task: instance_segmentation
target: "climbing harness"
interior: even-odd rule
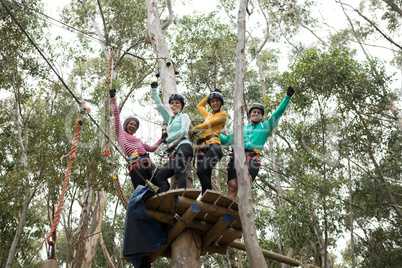
[[[148,153],[144,153],[146,154],[139,155],[135,158],[129,158],[130,162],[129,167],[129,171],[130,173],[132,169],[138,167],[138,166],[142,166],[144,168],[150,167],[154,170],[155,166],[149,157],[149,155]]]
[[[186,137],[182,137],[182,138],[176,141],[173,145],[166,149],[166,151],[170,159],[170,156],[174,156],[172,155],[177,151],[177,147],[180,142],[187,139]],[[171,159],[169,160],[173,160],[175,159]]]
[[[197,141],[197,145],[201,145],[201,144],[214,137],[219,137],[218,135],[214,134],[207,136],[204,138],[199,138]]]

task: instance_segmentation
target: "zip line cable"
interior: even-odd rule
[[[5,4],[3,0],[0,0],[1,3],[7,12],[28,39],[39,53],[46,62],[51,69],[56,75],[64,86],[79,105],[82,103],[75,95],[67,85],[51,64],[47,59],[40,49],[29,35],[15,17]],[[102,133],[113,146],[126,161],[130,164],[129,160],[119,149],[116,145],[110,138],[88,112],[87,115],[95,125]],[[134,169],[141,178],[154,193],[156,195],[157,195],[166,206],[176,218],[182,221],[179,215],[175,213],[174,209],[169,206],[164,199],[160,197],[158,193],[153,189],[142,175],[134,168]]]
[[[29,36],[4,3],[3,0],[0,0],[3,6],[12,18],[34,46],[46,62],[62,83],[64,87],[68,90],[71,95],[76,101],[79,104],[81,104],[81,100],[79,100],[66,84],[64,81],[46,58],[42,52],[33,40]],[[293,172],[290,171],[285,168],[288,172],[290,172],[299,179],[295,179],[290,177],[280,172],[274,170],[268,167],[271,170],[287,178],[300,183],[308,187],[319,191],[319,192],[327,194],[334,197],[344,203],[352,206],[365,212],[367,212],[366,210],[354,204],[342,199],[342,198],[325,190],[314,184],[309,182],[306,182]],[[90,35],[74,27],[62,22],[47,15],[39,11],[25,5],[26,4],[19,3],[14,0],[12,1],[17,4],[33,11],[49,19],[57,22],[63,25],[68,28],[80,33],[89,38],[95,41],[105,44],[106,46],[110,46],[104,41]],[[110,138],[103,130],[93,118],[89,113],[87,115],[96,126],[125,160],[130,163],[126,157],[119,149],[116,144],[112,142]],[[145,59],[137,56],[122,49],[119,49],[127,54],[145,61]],[[155,124],[159,124],[149,120],[145,120]],[[275,164],[283,168],[284,169],[284,167],[276,163]],[[270,162],[274,163],[272,160],[267,158]],[[157,58],[145,58],[148,59],[159,59]],[[147,180],[141,176],[143,180]],[[165,203],[170,209],[170,207]],[[154,190],[150,187],[154,192]]]
[[[27,4],[19,3],[15,0],[11,0],[15,3],[26,8],[39,14],[51,21],[54,21],[68,28],[71,32],[75,31],[94,41],[101,43],[108,47],[114,47],[105,41],[91,35],[83,31],[65,23],[50,16],[44,13],[26,5]],[[144,61],[152,70],[153,68],[145,61],[147,60],[167,59],[165,58],[151,57],[153,58],[144,58],[137,55],[131,53],[123,49],[114,48],[121,51],[128,55]],[[48,22],[55,26],[59,27],[61,26],[50,22]]]

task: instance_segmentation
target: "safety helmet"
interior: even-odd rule
[[[169,97],[169,104],[170,104],[172,100],[178,100],[180,101],[182,105],[181,109],[183,109],[185,105],[184,97],[181,94],[175,93],[173,94]]]
[[[252,104],[249,110],[249,114],[251,114],[251,111],[256,108],[260,109],[262,113],[262,117],[264,115],[265,109],[264,111],[264,106],[262,104],[258,103],[253,103],[255,104]]]
[[[212,99],[219,99],[221,103],[221,106],[225,104],[224,103],[223,96],[220,91],[215,90],[215,91],[210,93],[208,96],[207,101],[210,106],[211,106],[211,103],[210,103]]]
[[[124,131],[128,132],[127,129],[127,127],[130,121],[134,121],[137,122],[137,130],[138,130],[140,123],[138,119],[134,117],[129,117],[124,121],[123,126]]]

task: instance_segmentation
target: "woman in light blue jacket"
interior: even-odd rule
[[[169,159],[158,172],[156,176],[156,180],[159,186],[159,192],[164,192],[168,191],[170,187],[168,181],[169,178],[175,175],[178,182],[178,188],[186,188],[186,180],[185,173],[190,162],[193,156],[193,150],[191,142],[189,140],[188,132],[190,127],[191,121],[188,115],[181,112],[185,105],[184,98],[181,94],[172,94],[169,98],[169,102],[173,115],[172,117],[163,105],[159,97],[157,90],[158,85],[156,81],[151,84],[153,98],[157,104],[157,108],[167,125],[167,131],[168,137],[165,139],[168,145]]]

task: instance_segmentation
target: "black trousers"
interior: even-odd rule
[[[129,166],[129,170],[132,169],[129,173],[134,189],[139,185],[146,185],[145,181],[143,180],[151,180],[151,181],[154,185],[159,186],[155,178],[156,174],[152,177],[154,170],[155,172],[155,167],[152,163],[150,159],[149,158],[149,162],[139,162],[137,166],[131,169],[132,166]]]
[[[193,156],[193,149],[191,144],[186,143],[179,146],[176,151],[169,158],[168,162],[164,164],[162,168],[158,172],[156,176],[156,180],[159,186],[159,192],[165,192],[169,190],[170,186],[167,179],[173,176],[176,176],[178,183],[178,188],[186,188],[186,179],[185,174],[188,166]]]
[[[211,181],[212,171],[215,166],[221,159],[223,155],[222,150],[221,144],[214,143],[207,146],[200,148],[197,154],[197,175],[201,183],[202,189],[202,194],[208,189],[212,189],[212,185]]]

